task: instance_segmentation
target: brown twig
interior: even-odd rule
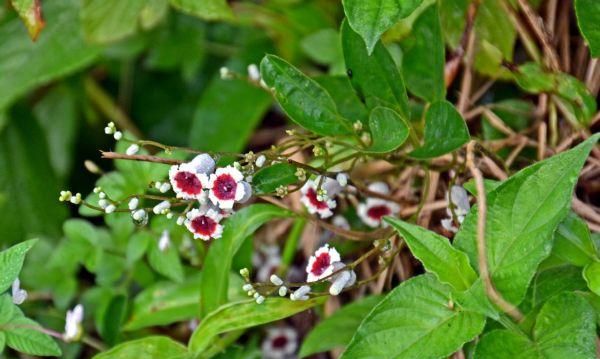
[[[107,159],[118,159],[138,161],[158,163],[169,165],[176,165],[185,162],[181,160],[164,158],[156,156],[148,155],[129,155],[115,152],[107,151],[101,151],[101,157]]]
[[[504,299],[500,293],[496,289],[493,284],[487,261],[487,255],[485,238],[486,218],[487,206],[486,201],[486,197],[483,179],[481,172],[474,163],[474,149],[476,145],[476,141],[471,141],[467,146],[466,164],[475,180],[477,192],[477,203],[478,207],[477,216],[477,240],[478,264],[480,275],[482,279],[487,296],[504,312],[506,313],[517,322],[523,319],[523,314],[513,305]]]
[[[526,0],[518,0],[518,4],[529,24],[540,42],[541,42],[544,53],[550,67],[554,71],[560,71],[560,66],[556,52],[551,43],[551,37],[546,30],[543,21],[531,7]]]

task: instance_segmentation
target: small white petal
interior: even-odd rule
[[[105,213],[109,214],[114,212],[116,210],[116,206],[112,204],[108,204],[110,205],[107,205],[105,209]]]
[[[126,150],[126,154],[130,156],[137,154],[140,148],[139,145],[135,144],[131,144]]]
[[[266,160],[266,157],[264,155],[260,155],[256,160],[255,162],[256,166],[260,168],[261,167],[265,164]]]
[[[275,274],[274,274],[270,276],[270,280],[274,285],[281,286],[283,284],[283,280],[280,278]]]
[[[129,211],[130,210],[134,211],[133,210],[137,209],[137,208],[139,204],[139,199],[136,197],[132,197],[128,204]]]

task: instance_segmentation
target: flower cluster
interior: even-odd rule
[[[454,185],[446,194],[446,199],[448,203],[448,206],[446,210],[448,217],[441,220],[441,224],[444,229],[456,233],[459,229],[454,225],[453,212],[458,223],[462,223],[465,217],[468,213],[470,209],[470,205],[468,195],[465,189],[460,186]]]
[[[206,240],[213,238],[221,238],[223,227],[220,223],[222,219],[231,214],[234,204],[246,202],[252,196],[252,190],[250,184],[244,181],[244,176],[235,166],[229,166],[215,169],[216,164],[213,158],[206,154],[200,154],[189,162],[172,166],[169,171],[169,179],[173,190],[178,198],[189,200],[197,200],[200,208],[195,208],[186,213],[186,217],[177,223],[185,225],[195,238]]]
[[[301,189],[302,196],[301,201],[311,214],[317,214],[322,218],[327,218],[333,215],[333,211],[336,207],[337,203],[334,198],[338,194],[339,194],[344,187],[336,180],[325,177],[318,177],[314,180],[308,180]]]

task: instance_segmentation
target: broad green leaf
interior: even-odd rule
[[[414,23],[411,35],[401,42],[403,53],[402,68],[406,86],[410,92],[426,101],[431,102],[445,99],[445,82],[444,77],[445,55],[445,50],[440,23],[438,6],[435,2],[423,12]]]
[[[592,307],[581,297],[573,293],[565,293],[550,299],[542,308],[537,317],[531,338],[526,337],[525,335],[504,329],[491,331],[482,338],[476,348],[475,357],[483,359],[528,359],[561,358],[584,359],[596,357],[595,334],[595,314]]]
[[[13,317],[21,315],[20,311],[16,305],[12,301],[12,296],[7,293],[0,295],[0,325],[3,325],[11,320]]]
[[[145,5],[142,9],[140,15],[140,24],[143,29],[149,29],[155,26],[164,19],[167,14],[169,9],[169,5],[168,0],[146,0]]]
[[[0,353],[4,352],[4,351],[6,340],[5,334],[2,332],[0,332]]]
[[[18,277],[22,267],[26,254],[38,240],[36,239],[32,239],[13,246],[1,252],[0,253],[0,293],[6,291]]]
[[[470,137],[466,123],[462,117],[450,102],[444,100],[432,103],[429,108],[426,114],[424,139],[424,143],[422,147],[416,149],[410,153],[410,156],[421,159],[437,157],[456,150],[469,141]]]
[[[206,20],[228,20],[233,18],[233,13],[226,0],[169,0],[171,5],[185,13],[199,17]]]
[[[280,186],[286,186],[298,182],[298,179],[296,175],[296,167],[286,163],[278,163],[264,168],[255,173],[252,180],[252,185],[257,193],[272,193]]]
[[[132,0],[128,1],[112,0],[84,0],[82,5],[81,14],[81,19],[85,36],[89,41],[97,43],[106,43],[113,42],[133,34],[136,32],[138,25],[138,19],[147,0]]]
[[[364,319],[341,358],[439,358],[448,356],[454,352],[481,332],[485,324],[485,317],[476,313],[464,311],[457,306],[451,306],[450,287],[439,282],[433,275],[425,274],[405,281],[388,294]]]
[[[557,73],[556,78],[557,84],[556,93],[560,96],[563,101],[567,101],[568,111],[572,113],[576,120],[571,119],[571,122],[580,123],[587,126],[590,122],[596,113],[597,107],[596,99],[589,91],[585,84],[575,77],[564,73]]]
[[[50,161],[55,172],[59,178],[65,178],[71,170],[74,158],[74,150],[78,116],[76,99],[72,90],[66,86],[58,86],[53,88],[35,105],[34,110],[35,117],[43,129],[46,136],[48,146]],[[62,115],[57,117],[57,112]]]
[[[19,15],[21,19],[24,23],[27,29],[32,40],[35,41],[38,37],[41,31],[44,27],[45,23],[42,17],[42,9],[40,0],[11,0],[12,5]]]
[[[319,76],[314,78],[332,97],[341,115],[346,118],[354,122],[359,121],[366,125],[369,114],[365,106],[358,97],[347,76]]]
[[[339,35],[337,31],[331,28],[326,28],[311,34],[303,38],[300,45],[304,53],[314,61],[322,65],[337,66],[343,64],[343,56],[340,43]]]
[[[126,255],[126,259],[127,263],[131,265],[141,258],[142,258],[146,251],[150,243],[153,243],[154,237],[151,233],[144,231],[139,231],[132,235],[129,239],[127,243]]]
[[[58,194],[61,189],[51,167],[46,144],[43,132],[35,120],[28,112],[15,109],[10,115],[12,120],[0,135],[0,214],[0,228],[2,228],[2,242],[8,244],[15,243],[42,234],[49,236],[59,237],[61,225],[67,214],[68,204],[58,202]],[[2,70],[0,64],[0,89],[4,78],[12,76]],[[0,102],[4,99],[0,93]],[[4,58],[0,56],[0,63]]]
[[[271,104],[271,98],[265,91],[249,84],[245,81],[240,79],[224,80],[217,76],[213,78],[201,97],[196,110],[189,136],[189,145],[200,150],[219,151],[242,151],[254,128],[259,122]],[[235,99],[235,107],[231,103],[231,99]]]
[[[474,282],[477,278],[477,275],[469,263],[467,255],[452,246],[447,238],[430,231],[425,228],[386,216],[385,221],[391,225],[402,236],[409,247],[413,255],[422,262],[426,270],[434,274],[441,282],[449,284],[455,289],[460,291],[468,289]]]
[[[524,90],[531,93],[549,92],[555,89],[556,85],[556,78],[554,74],[546,71],[538,64],[533,62],[529,62],[518,67],[514,74],[517,84]]]
[[[440,0],[440,5],[439,9],[440,13],[440,22],[444,38],[446,42],[452,49],[456,49],[460,43],[466,23],[466,14],[470,1],[468,0]]]
[[[299,125],[317,134],[324,135],[339,135],[352,133],[351,122],[339,114],[335,103],[327,91],[316,82],[305,75],[286,61],[274,55],[266,55],[260,63],[261,74],[268,87],[272,89],[274,96],[290,118]]]
[[[187,279],[181,283],[159,282],[141,292],[134,300],[131,317],[124,327],[125,330],[136,330],[147,327],[167,325],[172,323],[191,319],[198,316],[198,302],[200,290],[201,279],[200,275],[196,275]]]
[[[585,267],[583,272],[583,276],[587,283],[590,290],[596,294],[600,296],[600,262],[596,261],[590,263]]]
[[[486,247],[488,266],[492,281],[497,289],[507,301],[517,305],[521,302],[539,263],[550,254],[553,234],[559,224],[565,217],[569,211],[573,189],[582,166],[591,149],[596,143],[600,135],[595,135],[575,148],[525,168],[502,183],[487,196]],[[478,208],[474,207],[467,216],[455,238],[454,245],[468,255],[472,265],[478,267],[476,233]],[[472,298],[484,298],[482,281],[478,280],[471,289]]]
[[[127,296],[123,294],[115,294],[101,310],[99,314],[101,318],[100,334],[106,343],[112,346],[116,343],[120,335],[121,327],[124,320],[127,309]]]
[[[369,120],[369,127],[371,135],[371,145],[363,152],[378,153],[387,153],[395,150],[403,144],[408,137],[410,129],[407,124],[400,116],[397,112],[389,108],[383,107],[376,107],[371,112]]]
[[[350,26],[345,20],[341,26],[342,44],[347,71],[351,83],[361,99],[363,99],[370,110],[380,105],[394,109],[405,119],[409,119],[409,110],[408,99],[403,79],[396,64],[388,51],[381,42],[377,43],[371,55],[368,54],[360,37]]]
[[[354,0],[343,0],[344,11],[350,25],[363,39],[369,54],[372,53],[379,39],[384,32],[390,28],[399,20],[408,16],[421,4],[422,0],[404,0],[400,1],[394,0],[376,0],[372,1]]]
[[[354,333],[362,321],[373,308],[377,304],[382,300],[382,296],[370,296],[358,301],[346,305],[338,310],[332,315],[324,319],[315,326],[303,340],[299,355],[302,358],[314,354],[331,350],[335,348],[343,348],[348,345]]]
[[[51,336],[33,328],[40,328],[39,324],[32,320],[21,316],[13,318],[9,323],[4,325],[4,331],[7,346],[20,352],[32,355],[45,356],[61,356],[61,349]]]
[[[44,18],[47,24],[44,31],[34,44],[22,31],[22,25],[17,18],[0,25],[0,74],[0,112],[16,99],[37,86],[47,83],[59,77],[66,75],[86,66],[94,60],[99,53],[99,49],[85,43],[81,34],[79,21],[78,2],[74,0],[44,2]]]
[[[560,224],[555,232],[554,245],[552,251],[553,256],[560,258],[574,265],[583,267],[598,258],[597,250],[595,245],[591,238],[588,226],[585,221],[571,211]]]
[[[487,0],[482,2],[478,8],[474,27],[476,36],[475,57],[474,66],[480,72],[493,77],[505,77],[509,72],[503,69],[501,65],[503,60],[513,62],[514,45],[517,37],[517,33],[511,21],[510,17],[506,13],[502,4],[502,0]]]
[[[304,301],[292,301],[286,298],[268,298],[260,305],[256,303],[253,299],[230,303],[219,307],[203,319],[198,327],[192,335],[188,344],[189,350],[194,353],[200,353],[205,350],[218,335],[223,333],[252,327],[272,322],[283,319],[313,307],[324,303],[327,297],[318,297]]]
[[[105,352],[96,355],[93,359],[119,359],[142,358],[182,359],[186,357],[187,353],[186,347],[170,338],[165,336],[151,336],[122,343],[115,347]]]
[[[273,205],[263,204],[255,204],[242,209],[227,219],[224,225],[224,229],[222,237],[212,243],[204,261],[201,288],[202,295],[200,299],[201,315],[205,316],[227,302],[227,292],[229,275],[231,268],[232,259],[246,238],[256,231],[262,224],[274,218],[290,216],[290,213]]]
[[[597,19],[600,18],[600,2],[593,0],[575,0],[575,10],[580,31],[589,46],[592,57],[600,57],[600,26]]]
[[[184,278],[184,273],[177,247],[173,244],[172,244],[162,252],[158,246],[158,240],[154,240],[149,243],[147,251],[148,260],[150,265],[155,271],[176,282],[182,282]]]

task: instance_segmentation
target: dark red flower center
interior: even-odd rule
[[[198,216],[191,221],[191,226],[195,233],[202,235],[209,236],[213,234],[217,226],[217,222],[211,218],[206,216]]]
[[[200,181],[195,174],[189,172],[181,171],[175,175],[174,180],[179,188],[184,192],[193,195],[201,193],[203,187]]]
[[[367,211],[367,215],[371,218],[376,219],[374,220],[380,221],[383,216],[390,215],[391,211],[389,207],[384,205],[377,205],[379,206],[374,206],[369,208]]]
[[[324,209],[328,208],[327,202],[323,201],[319,201],[317,198],[317,193],[315,189],[313,188],[309,188],[306,194],[306,195],[309,200],[309,201],[315,208],[320,209]]]
[[[285,335],[281,335],[274,338],[273,338],[272,342],[272,346],[277,349],[281,349],[286,346],[288,342],[288,338]]]
[[[235,199],[236,190],[238,184],[232,176],[228,174],[223,174],[218,176],[215,181],[213,185],[213,191],[215,195],[218,199],[225,200],[231,200]]]
[[[315,261],[314,261],[310,271],[313,275],[318,276],[322,275],[330,265],[331,263],[331,259],[329,253],[325,252],[323,253],[322,253],[317,256]]]

